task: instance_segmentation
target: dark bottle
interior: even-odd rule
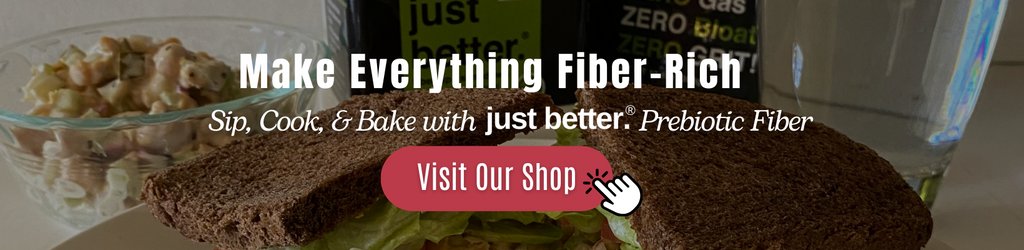
[[[498,58],[515,58],[520,60],[528,58],[540,58],[546,63],[542,63],[542,77],[547,83],[546,92],[552,95],[557,104],[575,102],[574,89],[557,89],[555,83],[557,76],[557,54],[577,52],[582,48],[580,41],[581,0],[525,0],[509,1],[487,0],[328,0],[328,6],[328,22],[334,17],[343,16],[344,23],[338,35],[351,53],[365,53],[367,58],[383,59],[450,58],[452,54],[473,53],[476,58],[484,58],[487,51],[498,51]],[[394,90],[390,77],[384,77],[384,88],[351,89],[353,95],[385,92]],[[363,73],[362,80],[368,82],[370,77]],[[332,13],[331,7],[339,9],[338,13]]]
[[[342,0],[347,2],[348,7],[343,11],[348,11],[344,15],[346,25],[340,35],[351,53],[364,53],[369,58],[396,59],[402,56],[400,45],[401,43],[399,17],[398,0]],[[373,88],[353,89],[351,93],[355,95],[374,93],[383,93],[395,90],[390,83],[390,77],[385,77],[385,83],[383,87],[378,89]],[[369,76],[364,74],[360,79],[364,81],[370,81]],[[360,65],[366,67],[369,65]]]
[[[722,94],[755,102],[759,101],[759,79],[757,75],[757,15],[755,10],[756,0],[664,0],[660,1],[640,0],[584,0],[582,23],[584,50],[606,59],[623,58],[647,58],[647,66],[642,74],[644,83],[665,87],[664,79],[650,79],[650,72],[665,72],[664,58],[666,53],[679,53],[685,58],[687,52],[694,52],[698,62],[705,58],[721,58],[721,54],[728,53],[739,62],[741,87],[737,89],[714,88],[705,90],[698,87],[696,90]]]

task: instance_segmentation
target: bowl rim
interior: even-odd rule
[[[108,129],[129,126],[143,126],[167,124],[169,122],[202,115],[209,115],[216,110],[232,111],[253,104],[280,98],[305,89],[299,88],[271,88],[267,91],[226,102],[157,114],[149,114],[134,116],[99,118],[62,118],[30,115],[0,107],[0,120],[22,127],[40,130],[45,129],[68,129],[85,130]],[[332,58],[332,53],[324,41],[308,34],[306,30],[292,26],[268,21],[245,18],[214,16],[165,16],[160,17],[134,18],[102,22],[65,28],[28,38],[0,47],[0,54],[4,54],[24,46],[29,46],[33,43],[56,36],[71,34],[92,29],[105,28],[128,24],[149,23],[175,21],[200,22],[238,22],[258,25],[262,27],[271,27],[275,30],[287,31],[288,34],[297,35],[303,40],[308,40],[318,45],[318,58]]]

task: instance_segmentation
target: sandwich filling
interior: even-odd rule
[[[335,249],[429,250],[525,250],[556,249],[579,250],[640,250],[635,231],[631,230],[627,218],[615,216],[599,208],[580,212],[415,212],[399,209],[382,197],[362,214],[341,224],[318,240],[301,247],[285,248],[290,250]]]
[[[626,217],[616,216],[600,208],[579,212],[415,212],[399,209],[384,198],[380,198],[377,202],[355,218],[344,221],[333,230],[316,241],[301,247],[286,248],[291,250],[338,249],[425,250],[531,250],[538,249],[593,250],[640,250],[635,233]],[[555,146],[582,146],[586,143],[580,137],[580,130],[557,129],[558,139]]]

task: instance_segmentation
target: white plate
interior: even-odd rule
[[[78,234],[51,249],[52,250],[133,250],[137,249],[158,250],[211,250],[215,248],[211,245],[193,242],[183,237],[176,231],[161,224],[151,215],[145,206],[137,206]],[[555,141],[550,139],[537,139],[521,137],[501,145],[514,146],[532,146],[551,145]],[[954,249],[936,239],[932,239],[925,250],[952,250]]]
[[[182,236],[176,231],[161,224],[154,216],[150,214],[145,205],[132,208],[108,220],[94,226],[72,237],[51,249],[52,250],[115,250],[126,249],[175,250],[211,250],[215,248],[210,245],[192,242]]]

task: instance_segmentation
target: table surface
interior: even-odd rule
[[[1021,249],[1024,244],[1024,102],[1021,97],[1024,93],[1024,63],[996,63],[990,69],[976,109],[967,127],[932,211],[935,223],[933,238],[954,249],[962,250],[985,249]],[[215,1],[197,14],[187,7],[208,2],[197,0],[183,0],[170,4],[160,0],[159,8],[137,1],[98,0],[94,1],[4,1],[2,11],[4,20],[0,25],[4,34],[0,44],[13,43],[12,37],[27,37],[78,24],[127,18],[134,16],[225,14],[240,16],[282,17],[272,21],[316,29],[322,19],[312,18],[321,12],[320,6],[305,6],[277,1],[262,0],[257,4],[247,1]],[[79,232],[52,221],[32,204],[20,182],[7,167],[0,167],[0,210],[0,249],[48,249]],[[77,10],[104,2],[114,2],[118,5],[139,9],[116,16],[98,15],[74,19],[67,17]],[[1006,45],[1016,46],[1021,43],[1009,43],[1003,39],[997,52],[1016,55],[1020,48],[1006,49]],[[255,8],[252,6],[268,6],[285,5],[280,8]],[[273,11],[288,11],[296,15],[282,15]],[[12,19],[33,21],[19,22],[7,22]],[[1012,36],[1018,37],[1022,32],[1013,31]],[[40,16],[29,13],[45,13]],[[45,12],[33,10],[55,10]]]

